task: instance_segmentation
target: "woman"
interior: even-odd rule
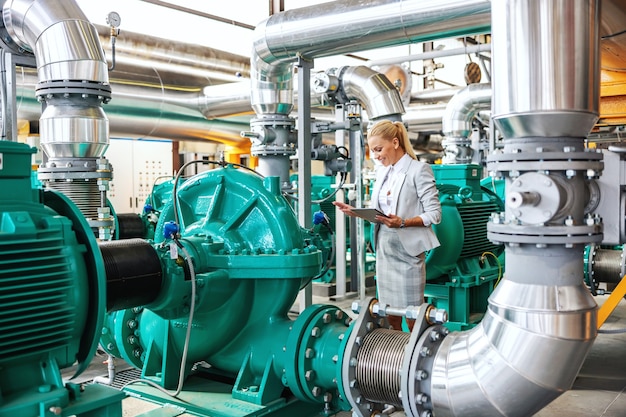
[[[441,222],[441,207],[432,169],[428,164],[418,161],[411,146],[406,128],[402,122],[383,120],[372,126],[368,131],[367,140],[373,158],[380,163],[372,192],[370,206],[383,212],[387,216],[376,216],[375,237],[376,259],[376,279],[379,302],[395,307],[402,308],[421,305],[424,301],[425,273],[425,252],[440,245],[431,225]],[[343,202],[333,202],[345,215],[354,216],[353,207]],[[388,316],[389,322],[394,329],[401,330],[402,317]],[[412,329],[413,321],[407,321],[408,327]]]

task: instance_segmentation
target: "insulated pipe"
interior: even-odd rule
[[[467,332],[452,333],[444,339],[434,356],[431,372],[422,388],[437,416],[523,417],[532,415],[570,388],[596,336],[597,306],[583,282],[583,251],[585,244],[602,241],[601,225],[592,217],[584,217],[585,200],[584,195],[586,172],[598,170],[597,156],[584,151],[583,141],[597,118],[599,88],[598,53],[599,0],[586,0],[529,2],[517,0],[492,1],[494,64],[494,117],[506,138],[502,156],[490,156],[488,167],[494,175],[506,177],[506,193],[512,188],[540,194],[539,204],[549,204],[539,214],[546,217],[537,224],[526,222],[524,214],[534,213],[538,199],[507,207],[505,214],[495,214],[488,226],[488,239],[506,243],[506,275],[490,297],[488,310],[479,325]],[[557,199],[558,188],[565,190],[568,196],[555,206],[549,206]]]
[[[144,71],[135,71],[141,68],[149,73],[158,72],[163,83],[169,86],[200,88],[200,86],[233,83],[250,76],[250,61],[249,57],[218,50],[189,43],[183,43],[133,32],[122,30],[115,43],[116,57],[116,67],[133,68],[138,76]],[[110,40],[110,27],[101,25],[95,25],[105,52],[110,56],[112,55]],[[119,71],[112,71],[110,78],[114,79]],[[137,77],[133,79],[140,81]]]
[[[385,117],[395,117],[400,118],[400,115],[404,113],[404,107],[398,91],[394,85],[384,75],[365,66],[354,66],[343,69],[340,76],[342,89],[345,95],[351,99],[355,99],[364,107],[367,112],[369,119],[373,121]]]
[[[101,157],[108,146],[109,135],[108,122],[101,105],[110,99],[107,64],[96,30],[73,0],[58,2],[42,0],[7,0],[3,6],[3,18],[6,29],[12,40],[20,47],[35,54],[39,82],[37,96],[42,102],[43,111],[40,120],[41,146],[49,157]]]
[[[497,75],[501,88],[494,88],[493,101],[493,118],[496,125],[505,138],[536,137],[586,137],[598,118],[600,73],[599,38],[599,12],[593,4],[581,5],[582,10],[571,9],[570,2],[556,5],[551,0],[524,8],[522,4],[510,4],[510,8],[516,8],[520,14],[514,18],[510,9],[504,10],[495,5],[505,2],[494,2],[494,12],[500,13],[500,19],[509,25],[505,27],[495,18],[491,29],[500,31],[496,37],[492,32],[494,55],[499,52],[498,61],[493,66],[499,70]],[[545,37],[533,36],[527,22],[535,23]],[[582,20],[584,16],[592,15],[598,21],[592,25]],[[565,8],[571,15],[561,14]]]
[[[490,84],[471,84],[456,93],[448,103],[442,121],[442,128],[445,138],[442,142],[444,149],[443,164],[464,164],[471,163],[474,153],[469,136],[471,132],[471,122],[475,115],[482,109],[491,108],[491,97],[492,93]]]
[[[471,84],[456,93],[447,104],[442,119],[442,127],[443,135],[450,139],[467,139],[471,131],[471,121],[478,111],[490,108],[492,92],[490,84]]]
[[[111,137],[132,138],[150,138],[193,141],[210,140],[239,148],[243,143],[239,132],[249,129],[249,117],[233,117],[234,108],[232,102],[221,94],[213,94],[210,86],[207,92],[192,93],[168,88],[159,82],[160,73],[154,73],[151,77],[144,75],[144,79],[153,81],[150,85],[144,83],[140,85],[134,84],[132,80],[112,80],[112,101],[107,104],[107,116],[109,120]],[[34,70],[27,68],[18,68],[16,79],[18,119],[37,120],[41,114],[41,106],[32,93],[37,83],[37,78]],[[252,113],[249,100],[240,104],[236,111],[244,113],[246,108]],[[203,117],[202,110],[214,115],[226,115],[223,117]],[[213,86],[222,91],[231,84]],[[246,90],[249,96],[249,81],[246,85]]]
[[[6,28],[13,41],[25,50],[33,52],[37,63],[39,80],[46,81],[69,79],[78,79],[104,83],[108,82],[107,66],[95,27],[90,23],[78,5],[73,1],[56,2],[43,0],[7,0],[3,7],[3,17]]]
[[[483,33],[489,30],[490,2],[485,0],[462,1],[458,0],[405,0],[342,0],[283,12],[272,16],[256,26],[251,59],[252,105],[257,115],[271,113],[289,114],[293,108],[292,62],[299,56],[309,59],[403,44],[407,44],[476,33]]]

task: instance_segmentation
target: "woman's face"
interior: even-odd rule
[[[396,163],[402,155],[398,152],[399,142],[397,137],[390,141],[384,139],[380,136],[370,136],[368,139],[368,145],[370,149],[372,159],[379,161],[384,166],[388,166]]]

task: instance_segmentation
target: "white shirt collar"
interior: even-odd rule
[[[412,158],[406,153],[393,165],[392,164],[393,171],[391,171],[395,174],[401,172],[405,172],[409,165]]]

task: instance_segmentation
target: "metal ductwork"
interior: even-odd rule
[[[142,81],[141,74],[146,73],[150,74],[158,73],[162,83],[170,87],[184,87],[197,89],[203,86],[237,82],[250,77],[250,61],[248,57],[188,43],[182,43],[138,33],[122,30],[115,42],[115,54],[116,58],[115,69],[110,75],[111,80],[122,76],[127,68],[135,73],[133,80]],[[95,25],[105,52],[110,59],[113,55],[109,26]],[[145,81],[152,82],[149,78]]]
[[[256,27],[251,62],[252,94],[252,106],[257,115],[275,113],[288,115],[293,107],[292,62],[299,56],[309,59],[343,54],[358,51],[477,33],[486,33],[489,29],[490,2],[485,0],[460,1],[456,0],[437,1],[405,0],[375,0],[363,1],[349,0],[332,2],[288,11],[271,16]]]
[[[471,139],[469,138],[472,128],[472,120],[478,111],[491,107],[491,99],[492,93],[490,84],[470,84],[455,94],[448,103],[445,110],[442,121],[442,130],[445,138],[442,142],[444,149],[444,155],[443,162],[447,164],[466,163],[471,163],[474,151],[471,147]]]

